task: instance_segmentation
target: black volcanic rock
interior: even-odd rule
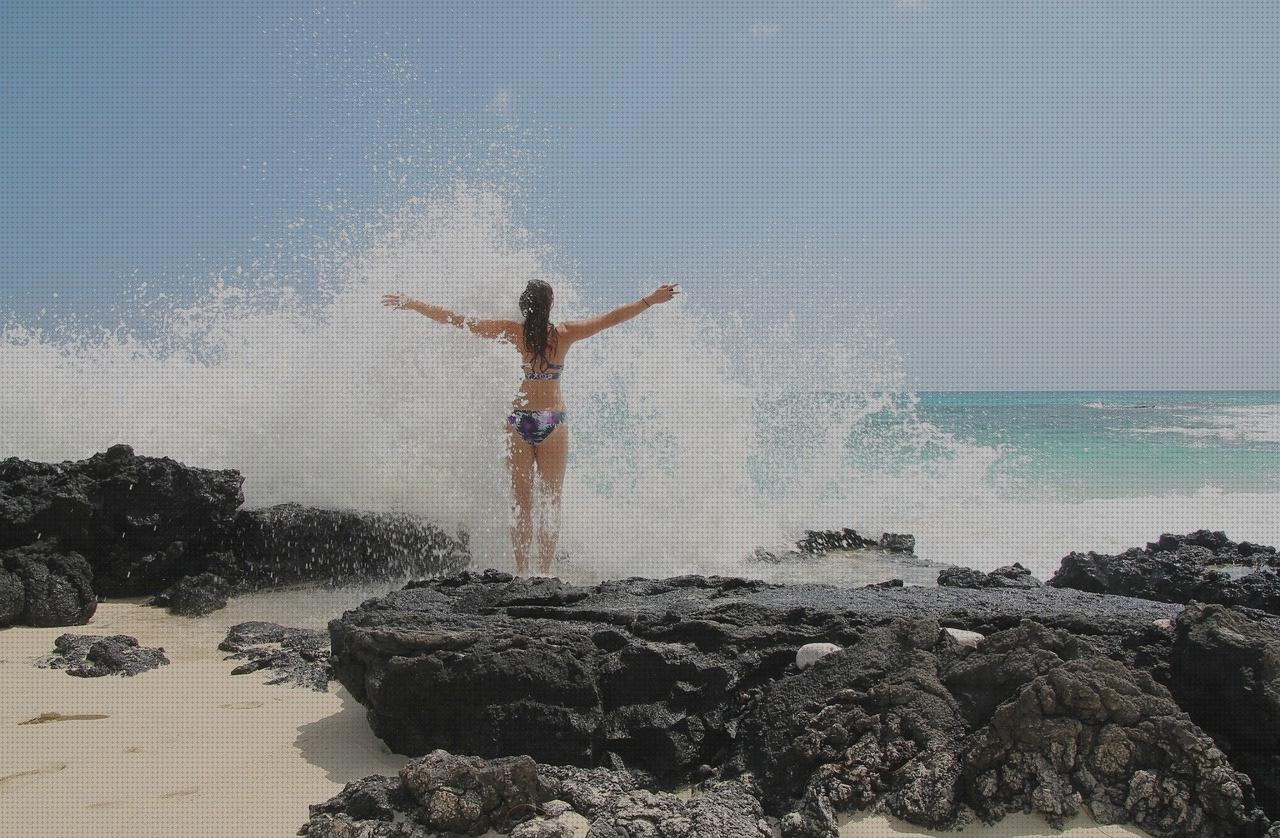
[[[55,639],[55,652],[37,661],[37,665],[45,668],[64,669],[69,674],[80,677],[100,677],[109,675],[132,676],[169,663],[163,648],[140,647],[135,637],[124,635],[103,636],[97,635],[81,635],[66,633]]]
[[[936,661],[930,652],[939,643],[940,627],[936,621],[899,619],[867,630],[849,649],[825,657],[801,673],[765,686],[759,699],[742,717],[732,756],[730,774],[745,773],[761,791],[766,811],[789,812],[781,821],[784,836],[824,836],[835,833],[835,810],[864,809],[883,798],[897,815],[922,825],[938,827],[954,823],[960,801],[956,791],[959,779],[958,742],[966,732],[959,705],[938,680]]]
[[[6,569],[2,560],[0,560],[0,627],[6,626],[19,620],[26,608],[25,589],[22,578]]]
[[[987,573],[965,567],[948,567],[940,571],[937,581],[938,586],[966,588],[1041,588],[1041,583],[1033,577],[1028,569],[1016,562],[1011,565],[1001,567]]]
[[[1057,823],[1084,809],[1101,821],[1134,823],[1158,836],[1261,836],[1268,823],[1249,780],[1177,704],[1152,673],[1168,675],[1176,605],[1057,589],[839,588],[714,577],[614,580],[588,588],[488,571],[417,582],[351,610],[329,624],[336,675],[368,709],[370,724],[394,751],[412,755],[444,748],[485,758],[470,764],[482,774],[503,758],[532,757],[543,792],[527,785],[528,809],[544,813],[519,826],[519,836],[563,835],[566,827],[551,815],[554,800],[565,801],[592,823],[592,836],[667,834],[761,834],[758,813],[774,815],[788,838],[831,838],[839,812],[868,807],[938,830],[1030,809]],[[394,834],[423,815],[361,823],[347,809],[312,818],[313,835]],[[729,803],[682,801],[664,792],[688,780],[702,781]],[[795,666],[796,651],[810,641],[843,646],[802,671]],[[982,632],[976,646],[962,644],[945,627]],[[494,823],[489,805],[461,833]]]
[[[197,575],[183,577],[170,588],[155,597],[150,604],[167,607],[170,612],[176,615],[195,617],[203,616],[226,606],[231,590],[230,584],[220,576],[208,572]]]
[[[12,623],[46,627],[85,624],[96,610],[97,600],[93,588],[93,572],[87,560],[77,553],[63,553],[47,541],[0,551],[0,626]]]
[[[396,777],[371,776],[348,784],[334,799],[310,807],[311,818],[298,832],[311,838],[443,838],[478,835],[490,828],[517,838],[570,838],[574,834],[560,817],[574,811],[588,821],[590,838],[768,838],[770,833],[759,802],[742,784],[730,781],[708,781],[691,800],[639,787],[628,773],[599,768],[585,769],[536,763],[527,756],[490,759],[461,756],[438,750],[407,764]]]
[[[973,734],[963,771],[968,799],[982,818],[993,822],[1008,812],[1030,810],[1042,813],[1057,829],[1083,805],[1099,823],[1132,823],[1161,838],[1261,834],[1268,822],[1254,800],[1248,778],[1233,769],[1227,758],[1175,703],[1169,693],[1146,674],[1104,657],[1073,660],[1036,678],[996,710],[989,725]]]
[[[279,674],[265,683],[307,687],[320,692],[327,692],[332,675],[328,637],[324,631],[283,626],[258,620],[233,625],[217,648],[232,653],[225,659],[249,661],[231,670],[233,675],[247,674],[265,669],[273,670]]]
[[[942,640],[933,621],[898,620],[868,631],[853,647],[823,659],[808,670],[770,684],[741,720],[730,773],[742,772],[761,790],[766,811],[786,812],[781,821],[784,836],[815,838],[835,835],[835,812],[872,807],[936,830],[963,824],[967,807],[992,823],[1011,811],[1036,811],[1056,826],[1085,807],[1102,823],[1134,823],[1158,836],[1258,834],[1267,821],[1257,807],[1247,781],[1150,676],[1104,656],[1086,640],[1030,622],[989,637],[968,655]]]
[[[108,597],[153,594],[172,588],[178,610],[206,614],[223,595],[203,574],[219,576],[231,586],[228,593],[300,581],[321,581],[339,584],[360,580],[436,574],[461,569],[469,562],[465,533],[456,537],[408,516],[319,509],[289,503],[263,509],[241,510],[243,477],[236,471],[193,468],[168,458],[137,456],[129,445],[116,445],[85,460],[52,464],[9,458],[0,463],[0,551],[37,546],[63,555],[82,555],[92,569],[93,590]],[[0,574],[0,625],[15,608],[39,610],[41,600],[19,603],[13,579]],[[181,579],[199,577],[198,592]]]
[[[1224,533],[1201,530],[1182,536],[1166,534],[1142,549],[1135,548],[1118,555],[1074,552],[1063,558],[1060,568],[1047,584],[1054,587],[1124,595],[1169,602],[1187,603],[1193,600],[1243,606],[1280,615],[1280,566],[1274,548],[1230,541]]]
[[[863,536],[852,529],[844,528],[840,530],[814,531],[806,531],[805,535],[797,543],[797,547],[802,553],[811,554],[817,554],[838,549],[859,549],[880,546],[877,541]]]
[[[1048,589],[1017,591],[772,585],[754,580],[692,576],[662,580],[620,579],[586,589],[543,578],[519,579],[490,570],[421,582],[366,603],[329,624],[336,676],[367,709],[371,727],[396,752],[414,755],[440,748],[485,756],[528,754],[539,760],[584,766],[608,764],[651,772],[665,785],[685,780],[698,765],[722,763],[735,733],[742,694],[782,676],[794,662],[797,648],[813,641],[850,646],[869,627],[898,617],[932,618],[947,625],[987,633],[1018,624],[1024,616],[1099,637],[1100,647],[1128,661],[1136,636],[1148,647],[1152,619],[1174,617],[1176,606]]]
[[[897,552],[914,554],[915,542],[915,536],[908,534],[902,534],[885,532],[882,535],[878,543],[879,548],[892,552]]]
[[[168,458],[137,457],[129,445],[116,445],[85,460],[50,465],[9,458],[0,463],[0,549],[51,540],[62,553],[80,552],[93,568],[94,589],[105,595],[126,596],[156,592],[186,573],[199,572],[203,554],[199,544],[227,526],[242,500],[242,477],[235,471],[191,468]]]
[[[1171,658],[1171,690],[1193,720],[1213,736],[1237,767],[1246,772],[1252,779],[1269,817],[1280,821],[1280,621],[1256,612],[1214,604],[1191,603],[1176,619],[1176,637]]]
[[[270,507],[240,511],[221,548],[233,552],[235,567],[216,566],[209,568],[242,585],[257,586],[316,580],[344,585],[358,579],[384,579],[452,572],[466,567],[470,560],[465,534],[453,538],[434,526],[406,516],[304,507],[292,502]]]
[[[804,536],[797,542],[796,547],[802,554],[813,555],[821,554],[832,550],[841,550],[874,548],[890,552],[914,554],[915,540],[914,535],[884,532],[878,540],[865,537],[849,527],[837,530],[815,531],[806,531]]]

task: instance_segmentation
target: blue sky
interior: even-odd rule
[[[833,294],[867,307],[900,347],[911,381],[920,388],[1280,387],[1280,6],[1267,2],[860,0],[856,2],[247,3],[243,2],[60,3],[6,0],[0,12],[0,310],[29,320],[39,308],[91,314],[145,280],[151,290],[202,287],[207,274],[258,258],[305,277],[322,263],[327,232],[359,210],[390,204],[456,176],[518,180],[525,218],[602,307],[621,301],[648,278],[680,279],[698,304],[817,312]]]

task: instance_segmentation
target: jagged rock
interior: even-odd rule
[[[615,580],[588,588],[488,571],[419,582],[365,604],[330,623],[336,666],[349,690],[368,707],[373,728],[399,753],[404,743],[487,749],[496,755],[553,754],[563,763],[606,763],[610,768],[538,764],[524,833],[564,831],[541,804],[561,799],[590,821],[593,838],[639,835],[757,834],[761,812],[776,816],[787,838],[831,838],[840,812],[870,807],[934,829],[954,828],[977,812],[988,819],[1026,807],[1056,819],[1086,808],[1099,820],[1131,822],[1160,835],[1260,835],[1266,824],[1247,776],[1240,774],[1149,673],[1131,668],[1140,659],[1166,674],[1172,636],[1152,622],[1178,613],[1177,606],[1056,589],[844,589],[705,577]],[[716,777],[741,784],[730,805],[714,806],[711,793],[686,802],[666,793],[676,782]],[[803,670],[792,666],[799,646],[832,642],[845,648]],[[985,634],[976,648],[960,645],[961,631]],[[702,807],[722,819],[698,821]],[[447,814],[465,811],[449,796]]]
[[[898,619],[868,630],[842,654],[826,657],[801,674],[768,684],[758,702],[742,717],[730,764],[730,773],[748,773],[761,792],[766,811],[795,813],[782,819],[784,836],[820,836],[835,835],[835,811],[867,808],[883,797],[896,815],[916,823],[935,827],[951,824],[957,816],[958,740],[966,733],[959,705],[938,680],[933,650],[941,630],[936,621]]]
[[[434,574],[464,568],[469,561],[465,533],[455,538],[408,516],[316,509],[288,503],[264,509],[241,510],[243,477],[236,471],[193,468],[168,458],[137,456],[129,445],[116,445],[85,460],[52,464],[9,458],[0,463],[0,551],[39,543],[64,554],[80,553],[92,567],[94,590],[109,597],[155,594],[186,578],[209,572],[226,579],[233,591],[293,582],[314,580],[346,583],[354,580]],[[0,578],[0,615],[10,606],[14,595]]]
[[[52,464],[31,462],[12,457],[0,462],[0,549],[41,542],[54,542],[60,552],[82,554],[92,567],[95,590],[106,595],[129,596],[159,591],[186,573],[199,572],[205,554],[199,545],[226,527],[243,499],[238,471],[191,468],[168,458],[139,457],[129,445],[116,445],[85,460]]]
[[[1135,548],[1118,555],[1074,552],[1063,558],[1060,568],[1047,584],[1054,587],[1123,595],[1169,602],[1187,603],[1193,600],[1243,606],[1280,614],[1280,565],[1274,548],[1245,543],[1234,544],[1221,532],[1199,531],[1183,536],[1165,534],[1142,549]]]
[[[807,531],[802,539],[797,542],[797,547],[803,554],[818,554],[837,549],[858,549],[880,546],[877,541],[863,536],[852,529],[844,528],[839,530],[817,531]]]
[[[709,781],[687,802],[669,793],[640,788],[626,772],[537,764],[527,757],[487,759],[459,756],[440,750],[406,764],[397,777],[368,777],[345,786],[341,793],[325,803],[311,806],[311,819],[298,832],[311,838],[345,838],[349,836],[384,838],[428,838],[480,834],[490,828],[517,838],[559,838],[576,834],[575,826],[586,825],[588,838],[707,838],[767,838],[770,834],[760,803],[743,784],[731,781]]]
[[[166,606],[170,612],[176,615],[195,617],[206,615],[226,606],[231,590],[230,584],[220,576],[208,572],[193,576],[185,576],[170,588],[153,599],[151,605]]]
[[[436,527],[408,516],[313,508],[287,503],[270,507],[240,511],[223,547],[234,552],[236,563],[233,579],[250,585],[274,585],[306,580],[317,580],[346,584],[355,579],[379,579],[453,572],[467,566],[470,560],[465,533],[452,538]]]
[[[840,646],[830,643],[811,643],[803,646],[797,651],[796,660],[796,666],[802,670],[807,668],[824,656],[838,652],[842,650]]]
[[[18,621],[21,617],[26,608],[25,597],[25,589],[21,578],[5,569],[3,562],[0,559],[0,626],[5,626]]]
[[[1268,823],[1253,798],[1248,778],[1232,769],[1226,757],[1174,702],[1167,691],[1145,674],[1105,657],[1072,660],[1033,680],[995,711],[989,725],[976,732],[968,744],[963,774],[969,804],[990,823],[1009,812],[1028,810],[1043,814],[1056,829],[1083,807],[1100,823],[1132,823],[1157,836],[1219,836],[1260,833]]]
[[[572,824],[558,818],[549,820],[536,820],[526,821],[516,826],[509,834],[509,838],[573,838],[578,833]]]
[[[840,550],[874,548],[890,552],[914,554],[915,540],[913,535],[884,532],[878,540],[863,536],[853,529],[845,528],[838,530],[816,531],[807,531],[796,545],[800,553],[807,555],[817,555],[833,550]]]
[[[471,835],[477,835],[491,827],[507,832],[515,823],[526,818],[540,801],[548,799],[546,789],[539,779],[536,764],[528,756],[501,758],[492,760],[454,755],[437,749],[425,757],[413,761],[401,769],[399,776],[416,803],[418,817],[428,828]]]
[[[815,585],[774,585],[755,580],[692,576],[661,580],[627,579],[581,588],[546,578],[513,579],[509,574],[487,571],[424,581],[365,603],[329,624],[336,676],[367,709],[371,728],[397,753],[421,755],[437,748],[486,756],[528,754],[541,761],[583,766],[597,764],[653,773],[660,788],[688,781],[700,766],[721,764],[733,739],[745,694],[783,675],[795,661],[796,649],[808,643],[833,643],[848,648],[868,626],[896,617],[937,616],[950,626],[990,634],[1028,617],[1097,636],[1103,652],[1129,660],[1141,653],[1158,659],[1162,651],[1147,631],[1169,643],[1149,622],[1177,613],[1177,606],[1052,589],[975,591],[940,588],[837,588]]]
[[[12,623],[46,627],[85,624],[96,610],[97,600],[93,588],[93,571],[84,557],[77,553],[62,553],[52,543],[42,542],[0,551],[0,626]]]
[[[934,621],[896,621],[869,631],[843,654],[825,658],[803,673],[770,684],[742,719],[728,771],[752,778],[767,811],[782,813],[781,830],[789,838],[827,838],[835,834],[837,812],[871,807],[937,830],[962,825],[967,807],[992,821],[1012,811],[1037,810],[1056,824],[1085,807],[1103,823],[1130,822],[1162,836],[1251,834],[1266,823],[1248,783],[1150,676],[1104,656],[1089,641],[1029,621],[986,638],[979,649],[959,656]]]
[[[882,535],[878,543],[879,548],[892,552],[896,552],[914,554],[915,540],[915,536],[908,534],[902,534],[885,532]]]
[[[1226,605],[1192,603],[1177,618],[1171,664],[1171,692],[1193,720],[1213,736],[1235,766],[1250,776],[1268,816],[1280,822],[1280,620]]]
[[[899,588],[904,587],[904,580],[898,578],[894,578],[888,580],[876,583],[869,583],[864,587],[873,588]]]
[[[318,630],[286,627],[267,622],[252,621],[233,625],[217,648],[232,653],[226,659],[247,659],[248,662],[231,670],[233,675],[246,674],[264,669],[272,669],[280,674],[265,683],[306,687],[322,692],[327,692],[332,673],[327,633]]]
[[[124,635],[103,636],[97,635],[81,635],[66,633],[55,639],[55,652],[37,661],[37,665],[46,668],[65,669],[68,674],[80,677],[99,677],[109,675],[132,676],[169,663],[163,648],[140,647],[135,637]]]
[[[702,838],[706,836],[724,836],[728,838],[767,838],[772,834],[763,820],[763,811],[758,800],[740,783],[725,781],[706,784],[702,794],[684,801],[672,794],[641,789],[624,793],[616,798],[592,820],[586,838],[631,838],[635,836],[653,836],[657,838]]]
[[[1038,588],[1042,584],[1033,577],[1028,569],[1016,563],[998,568],[989,573],[985,573],[965,567],[953,567],[945,568],[939,573],[937,585],[964,588]]]
[[[940,675],[947,689],[955,698],[968,726],[975,729],[987,723],[998,706],[1013,697],[1021,687],[1037,677],[1061,666],[1067,661],[1102,655],[1102,650],[1087,639],[1062,630],[1052,629],[1032,620],[1023,620],[1018,626],[993,633],[983,639],[980,647],[959,659],[951,661]]]

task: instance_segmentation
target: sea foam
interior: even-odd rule
[[[0,368],[9,387],[0,410],[0,455],[47,461],[80,459],[124,441],[142,455],[170,457],[194,466],[239,469],[249,508],[292,500],[317,506],[411,513],[469,536],[477,565],[510,569],[510,485],[505,463],[505,418],[520,380],[519,358],[511,347],[381,306],[381,294],[394,290],[477,317],[518,319],[517,296],[530,279],[545,279],[556,289],[555,321],[585,317],[637,298],[652,286],[620,289],[606,301],[586,294],[579,279],[550,269],[549,247],[518,222],[504,192],[459,182],[434,195],[408,200],[340,260],[336,283],[303,293],[266,275],[227,274],[194,299],[175,304],[154,296],[138,306],[136,321],[93,338],[10,323],[0,341]],[[1063,503],[1011,501],[990,469],[1003,451],[958,440],[920,417],[901,359],[873,321],[842,300],[830,300],[818,322],[781,313],[771,320],[704,307],[688,285],[685,294],[572,348],[563,378],[572,456],[565,482],[560,572],[578,580],[694,572],[768,576],[782,571],[746,561],[756,548],[788,545],[808,529],[914,532],[920,556],[987,569],[1018,560],[1044,578],[1071,549],[1125,549],[1164,532],[1207,526],[1228,529],[1233,538],[1279,543],[1275,497],[1214,494]],[[857,575],[832,560],[812,567],[813,581],[846,582]],[[1274,428],[1274,416],[1243,413],[1236,420],[1258,434]]]

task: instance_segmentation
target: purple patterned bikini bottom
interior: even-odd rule
[[[533,411],[527,410],[515,410],[507,417],[507,422],[514,427],[525,441],[533,446],[545,440],[558,425],[564,421],[565,415],[564,411],[546,410]]]

